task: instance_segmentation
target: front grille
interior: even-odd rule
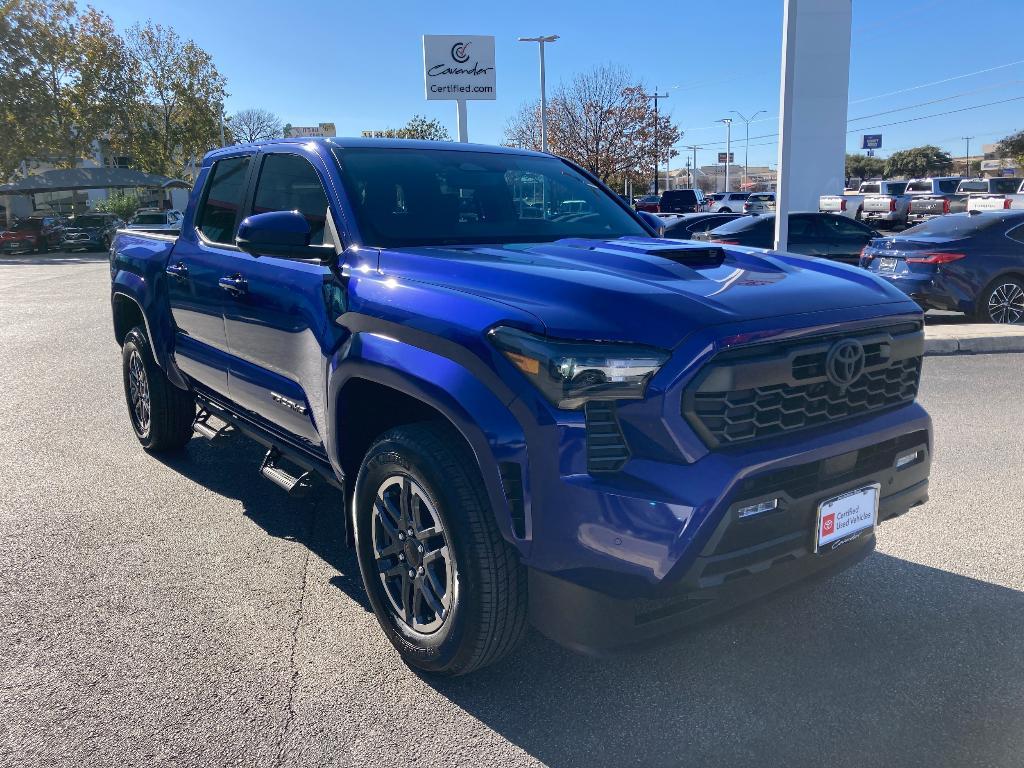
[[[895,326],[850,334],[836,334],[730,350],[715,357],[686,389],[682,401],[682,414],[710,447],[727,446],[769,438],[835,421],[858,417],[913,401],[917,394],[923,349],[923,333],[919,323],[906,323]],[[842,387],[829,378],[825,364],[834,345],[848,338],[859,342],[864,352],[863,372],[848,385]]]

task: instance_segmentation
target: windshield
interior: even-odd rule
[[[567,237],[614,238],[628,235],[649,237],[649,233],[613,198],[559,159],[500,153],[372,147],[335,149],[344,184],[366,245],[389,247],[551,241]]]
[[[151,214],[140,214],[135,216],[132,220],[132,224],[153,225],[165,224],[167,220],[166,215],[161,213],[155,213]]]
[[[774,197],[772,194],[751,194],[748,199],[749,202],[769,202],[773,201]]]
[[[77,227],[86,228],[102,227],[106,226],[108,220],[104,217],[94,216],[78,216],[73,221],[73,225]]]
[[[982,231],[996,225],[1002,221],[1002,217],[979,214],[962,213],[933,218],[916,226],[904,230],[901,235],[916,235],[945,236],[958,235],[965,236]]]
[[[41,220],[25,219],[16,222],[11,228],[12,231],[38,230],[42,228],[42,224]]]
[[[766,229],[770,226],[773,226],[774,216],[741,216],[725,223],[712,230],[716,234],[735,234],[756,229]]]

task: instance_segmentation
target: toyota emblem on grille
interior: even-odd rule
[[[864,370],[865,362],[865,353],[863,347],[857,340],[847,339],[838,342],[829,350],[826,360],[826,373],[830,381],[837,386],[844,389],[857,379]]]

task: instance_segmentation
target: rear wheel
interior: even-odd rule
[[[1024,322],[1024,283],[1020,279],[1007,277],[996,279],[982,294],[977,305],[976,313],[978,321],[1004,324],[1014,324]]]
[[[723,207],[718,210],[718,212],[723,213],[731,213],[731,209],[727,207]]]
[[[459,435],[448,424],[428,423],[398,427],[383,434],[370,449],[360,469],[354,496],[356,541],[360,571],[373,609],[382,630],[408,665],[426,672],[450,676],[464,674],[498,660],[514,648],[525,628],[527,600],[525,570],[498,530],[474,457]]]
[[[138,440],[147,451],[153,452],[180,449],[192,438],[195,413],[195,401],[191,394],[174,386],[154,360],[149,342],[142,328],[137,326],[126,335],[122,352],[124,389],[132,426]]]

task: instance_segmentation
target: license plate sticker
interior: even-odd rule
[[[879,271],[892,273],[896,271],[898,260],[897,258],[885,257],[879,259]]]
[[[869,485],[826,500],[819,504],[815,537],[815,552],[830,551],[856,538],[865,531],[873,529],[876,525],[880,492],[880,484]]]

